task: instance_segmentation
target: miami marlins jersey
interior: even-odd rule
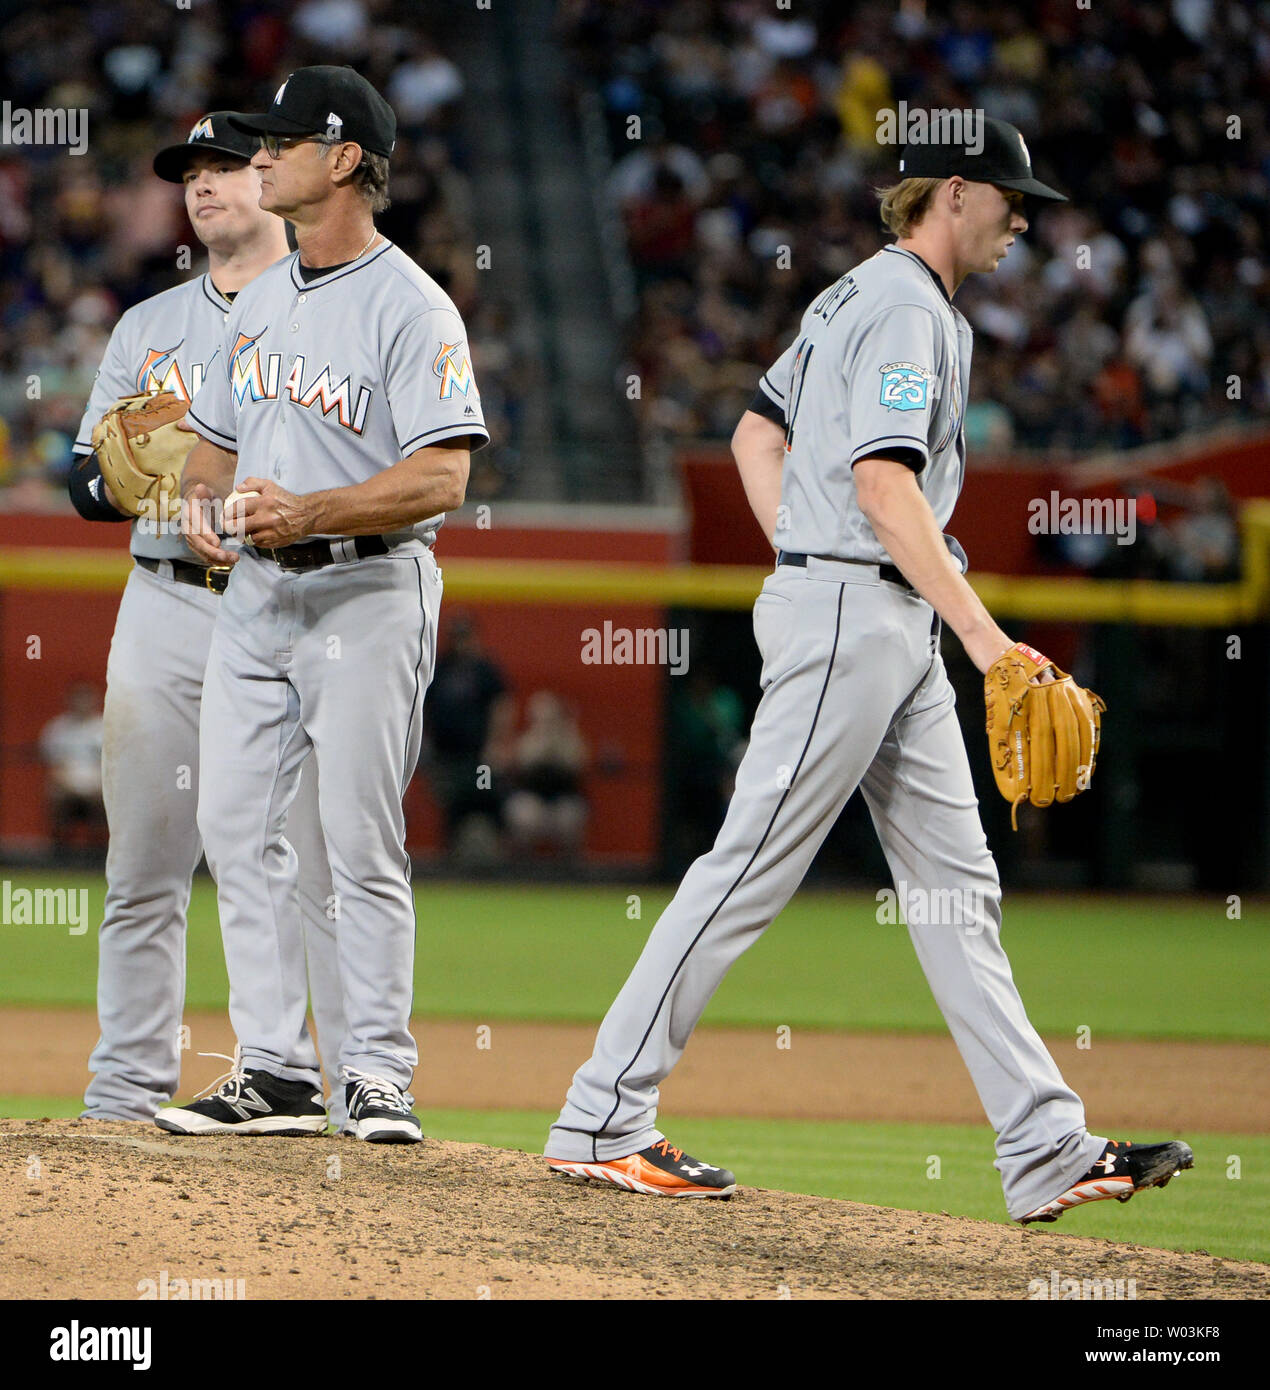
[[[398,247],[388,241],[350,263],[309,281],[300,276],[297,252],[276,263],[240,292],[225,327],[222,351],[191,408],[189,420],[209,441],[237,453],[236,486],[249,476],[273,479],[286,490],[299,494],[364,483],[418,448],[468,435],[473,450],[489,442],[462,321],[450,297]],[[388,537],[402,555],[416,553],[431,542],[444,517],[436,516]]]
[[[92,451],[92,428],[118,398],[153,389],[170,390],[188,402],[200,390],[210,365],[221,350],[231,302],[218,291],[207,273],[133,306],[122,315],[113,332],[95,378],[88,405],[78,431],[74,452],[82,456]],[[131,551],[135,555],[164,559],[195,559],[179,533],[179,523],[132,522]]]
[[[964,405],[968,394],[973,332],[963,315],[953,307],[940,279],[917,255],[889,245],[826,288],[805,310],[796,339],[760,381],[760,388],[783,412],[786,429],[781,505],[773,541],[782,550],[875,563],[891,562],[857,503],[853,465],[870,454],[898,449],[913,450],[919,484],[942,530],[949,522],[965,476]],[[950,548],[964,567],[964,551],[949,537]]]

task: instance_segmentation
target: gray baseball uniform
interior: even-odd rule
[[[807,308],[796,340],[760,384],[787,433],[776,544],[785,552],[754,605],[754,633],[763,659],[761,700],[724,824],[713,848],[691,867],[600,1028],[593,1055],[578,1071],[545,1150],[551,1158],[594,1163],[636,1153],[662,1137],[655,1125],[658,1085],[678,1061],[694,1027],[732,962],[757,939],[788,902],[852,792],[861,786],[905,910],[910,938],[997,1135],[997,1160],[1010,1216],[1019,1217],[1086,1172],[1106,1143],[1086,1133],[1084,1112],[1025,1015],[1000,940],[1000,890],[982,827],[952,693],[938,650],[938,617],[895,570],[857,503],[852,466],[866,456],[904,451],[941,527],[948,523],[964,474],[963,406],[967,393],[973,335],[936,276],[915,254],[890,245],[830,286]]]
[[[390,552],[359,559],[355,541],[328,537],[326,566],[295,573],[247,545],[229,580],[212,643],[203,702],[199,823],[218,887],[234,1024],[245,1065],[293,1080],[313,1080],[311,1061],[294,1050],[304,999],[280,974],[275,934],[284,930],[284,905],[295,892],[293,857],[281,848],[280,825],[295,789],[295,769],[311,746],[321,763],[320,816],[330,860],[347,1032],[340,1063],[407,1088],[418,1056],[409,1030],[415,923],[401,801],[419,753],[423,696],[432,675],[442,578],[430,548],[442,516],[385,536]],[[228,322],[223,355],[190,409],[190,423],[211,442],[237,452],[236,487],[249,475],[273,479],[289,491],[304,493],[365,482],[419,448],[468,436],[473,448],[488,440],[460,318],[450,298],[396,246],[385,241],[347,265],[306,281],[295,254],[274,265],[240,293]]]
[[[220,597],[206,588],[174,580],[173,562],[197,563],[175,526],[132,522],[131,550],[139,560],[124,589],[110,650],[104,715],[103,790],[110,831],[105,915],[99,933],[98,1002],[101,1037],[91,1057],[85,1116],[148,1121],[176,1090],[180,1069],[179,1030],[185,995],[185,930],[192,875],[203,850],[196,822],[200,775],[198,734],[203,675]],[[189,401],[221,349],[230,304],[205,274],[136,305],[119,318],[99,369],[74,449],[80,455],[91,453],[91,429],[117,397],[165,388]],[[326,913],[331,880],[317,820],[316,767],[308,764],[287,833],[304,842],[304,914],[289,917],[280,936],[280,971],[302,992],[309,958],[315,1014],[330,1053],[336,1054],[343,1030],[340,995],[335,983],[333,926]],[[301,1019],[294,1042],[297,1051],[315,1058],[312,1041]],[[332,1118],[342,1121],[343,1089],[333,1086]]]

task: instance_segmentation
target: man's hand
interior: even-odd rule
[[[181,533],[192,552],[209,565],[230,566],[238,562],[238,554],[222,549],[215,523],[218,508],[216,494],[206,484],[198,483],[188,490],[182,499],[180,523]]]
[[[315,510],[308,496],[290,493],[271,480],[250,477],[243,480],[237,492],[259,494],[240,498],[234,506],[238,534],[243,534],[253,545],[271,549],[290,545],[311,534],[314,530]]]

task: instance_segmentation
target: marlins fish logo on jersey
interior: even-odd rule
[[[162,349],[148,348],[143,362],[136,375],[137,392],[160,391],[171,391],[187,402],[191,401],[200,388],[205,377],[206,363],[188,363],[189,383],[186,382],[176,355],[184,340],[171,347]]]
[[[257,342],[266,330],[262,329],[253,336],[239,332],[229,360],[231,388],[235,405],[241,408],[246,399],[255,401],[273,399],[277,397],[281,363],[281,354],[271,354],[263,367],[261,362]]]
[[[925,409],[928,403],[930,383],[933,379],[933,373],[916,364],[907,362],[896,362],[879,367],[882,377],[880,401],[889,410],[909,411]]]
[[[460,350],[464,343],[448,344],[443,342],[431,369],[440,380],[438,400],[449,400],[456,390],[466,397],[473,386],[471,369],[466,356]]]

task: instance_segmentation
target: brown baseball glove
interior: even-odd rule
[[[999,791],[1012,806],[1012,825],[1017,829],[1017,808],[1024,800],[1040,807],[1071,800],[1090,785],[1100,741],[1101,716],[1107,707],[1099,696],[1079,686],[1047,657],[1020,642],[998,659],[985,674],[987,729],[994,774]],[[1054,680],[1039,684],[1036,678],[1049,668]]]
[[[176,427],[187,411],[187,403],[171,391],[128,396],[115,402],[92,431],[92,444],[104,479],[120,510],[155,521],[173,521],[180,516],[180,475],[187,456],[197,437]]]

